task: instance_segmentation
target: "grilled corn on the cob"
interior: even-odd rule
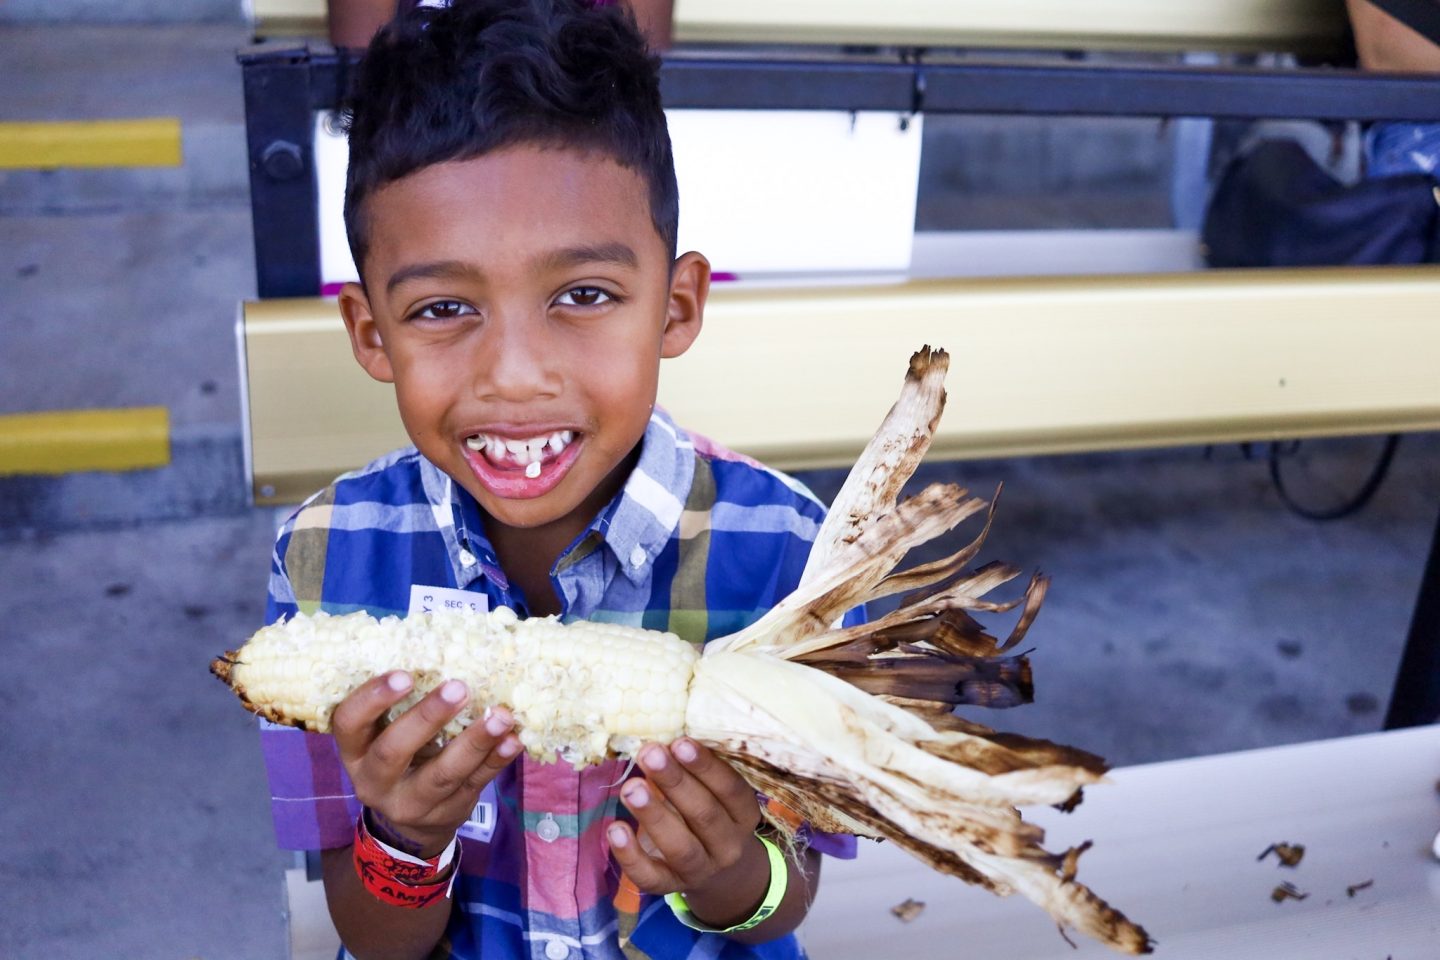
[[[1046,909],[1058,923],[1075,927],[1126,953],[1150,952],[1149,935],[1074,879],[1081,846],[1057,855],[1042,849],[1043,830],[1019,816],[1021,804],[1078,804],[1082,786],[1100,781],[1106,768],[1102,759],[1076,749],[995,731],[952,714],[956,704],[1012,705],[1030,699],[1029,667],[1023,656],[1002,656],[1025,635],[1045,593],[1046,579],[1034,576],[1021,597],[1001,604],[983,598],[1020,569],[998,563],[967,570],[989,531],[989,518],[974,541],[947,558],[898,571],[894,568],[910,549],[941,535],[988,506],[953,484],[934,484],[901,503],[897,496],[927,450],[944,402],[945,353],[926,348],[914,355],[900,398],[858,461],[823,523],[798,588],[749,628],[708,644],[700,655],[675,636],[592,624],[516,621],[513,612],[375,621],[365,615],[299,617],[269,628],[211,665],[253,709],[273,720],[324,731],[334,706],[358,683],[391,669],[407,669],[417,680],[413,700],[451,676],[468,682],[475,710],[497,701],[514,709],[523,744],[540,758],[558,755],[578,765],[685,733],[716,751],[762,792],[785,803],[818,829],[891,839],[931,866],[1004,896],[1018,891]],[[834,627],[846,609],[903,592],[900,608],[862,627]],[[1016,609],[1022,613],[1004,642],[986,632],[970,612]],[[450,736],[475,717],[458,717]]]
[[[217,668],[252,710],[276,721],[327,734],[331,712],[346,695],[372,677],[394,670],[409,671],[415,684],[411,694],[390,711],[392,720],[448,678],[464,681],[472,694],[466,707],[441,734],[448,740],[481,716],[485,708],[503,704],[513,710],[521,742],[536,759],[551,760],[557,755],[579,767],[603,760],[608,753],[631,753],[646,741],[669,742],[683,733],[688,688],[697,651],[676,635],[611,624],[578,622],[565,627],[552,618],[519,620],[513,611],[502,607],[488,614],[444,612],[378,620],[361,611],[341,616],[303,615],[260,630],[235,658],[217,662]]]

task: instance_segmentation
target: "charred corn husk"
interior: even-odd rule
[[[413,673],[417,688],[398,713],[446,678],[461,678],[471,687],[473,706],[445,731],[452,737],[489,705],[502,703],[514,710],[522,742],[537,758],[561,757],[579,765],[686,734],[714,749],[762,792],[786,804],[818,829],[891,839],[931,866],[1002,895],[1019,892],[1047,910],[1055,920],[1129,954],[1150,952],[1148,934],[1074,879],[1081,846],[1056,855],[1042,848],[1043,830],[1021,818],[1018,807],[1039,803],[1074,807],[1084,786],[1103,780],[1104,760],[1077,749],[991,730],[953,714],[956,705],[1010,706],[1031,699],[1029,663],[1008,653],[1028,631],[1046,591],[1046,578],[1033,576],[1021,596],[999,603],[985,597],[1021,571],[1001,562],[970,569],[990,527],[993,506],[952,484],[934,484],[901,503],[897,495],[926,452],[945,401],[946,354],[926,348],[913,356],[900,398],[856,464],[826,518],[798,588],[751,627],[707,645],[700,655],[675,635],[550,619],[517,622],[512,611],[376,620],[365,615],[297,617],[267,629],[211,665],[253,710],[273,720],[324,732],[333,709],[349,691],[374,675],[398,668]],[[906,552],[983,513],[984,525],[972,541],[946,558],[896,571]],[[861,627],[837,627],[846,609],[902,593],[898,609]],[[973,614],[1018,610],[1018,618],[1004,641],[986,631]]]

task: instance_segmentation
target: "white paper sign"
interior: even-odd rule
[[[666,111],[680,193],[679,249],[704,252],[716,271],[750,279],[801,274],[904,274],[910,264],[924,117],[873,111],[742,110],[681,109]],[[313,142],[317,176],[322,285],[331,292],[358,277],[344,231],[343,202],[349,143],[324,111],[315,113]]]

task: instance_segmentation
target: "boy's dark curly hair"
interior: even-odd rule
[[[678,219],[678,199],[671,146],[660,97],[657,58],[650,54],[630,12],[621,4],[597,4],[590,0],[455,0],[450,7],[418,7],[399,16],[378,33],[359,66],[346,104],[350,148],[344,211],[347,236],[356,265],[362,269],[368,248],[363,203],[374,189],[435,163],[467,159],[518,143],[601,151],[648,183],[652,221],[674,259]]]

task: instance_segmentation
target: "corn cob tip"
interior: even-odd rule
[[[243,665],[238,652],[233,650],[211,660],[209,668],[210,673],[227,685],[241,701],[242,706],[250,712],[270,722],[313,732],[323,732],[272,707],[253,702],[246,693],[245,688],[237,683],[234,678],[234,667]]]
[[[227,651],[222,656],[212,659],[210,666],[210,672],[223,682],[229,683],[231,665],[235,662],[236,651]]]

